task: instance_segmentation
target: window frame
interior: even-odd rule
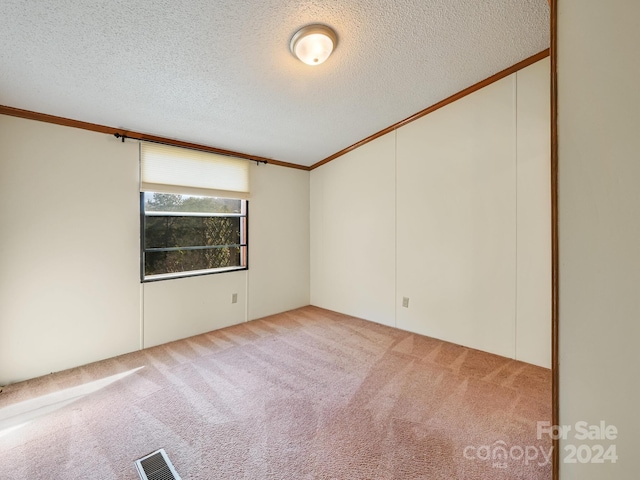
[[[237,200],[244,202],[244,213],[236,214],[227,214],[213,213],[209,215],[205,213],[195,215],[191,214],[183,215],[176,211],[174,216],[228,217],[245,219],[240,224],[240,244],[234,245],[240,248],[240,256],[242,265],[199,270],[192,270],[151,275],[145,275],[145,269],[146,253],[151,250],[156,251],[170,251],[180,249],[179,247],[156,248],[150,249],[146,248],[146,220],[147,216],[167,216],[165,215],[147,215],[145,208],[145,193],[159,193],[163,194],[168,192],[162,192],[140,191],[140,277],[141,283],[147,283],[182,278],[210,275],[241,271],[249,269],[249,200],[245,199],[225,197],[217,197],[210,195],[214,198],[221,198]],[[201,249],[201,246],[191,246],[182,248],[184,250],[194,250]],[[185,195],[177,192],[174,195]]]

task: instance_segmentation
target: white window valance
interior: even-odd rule
[[[160,144],[141,142],[140,150],[141,172],[141,191],[147,191],[193,195],[202,195],[245,199],[249,198],[249,162],[243,159],[211,153]]]

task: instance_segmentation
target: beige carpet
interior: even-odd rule
[[[159,448],[165,449],[182,479],[551,479],[551,465],[545,462],[541,449],[549,456],[550,441],[536,439],[536,421],[551,420],[551,371],[312,307],[304,308],[5,387],[0,396],[0,479],[138,479],[133,461]],[[498,447],[506,448],[506,458],[492,458]]]

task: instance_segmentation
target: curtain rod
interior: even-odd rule
[[[214,153],[218,155],[226,156],[243,160],[250,161],[255,161],[258,166],[261,163],[268,164],[268,160],[262,160],[247,158],[238,157],[233,155],[219,152],[215,152],[207,150],[194,147],[180,146],[173,145],[169,143],[160,141],[141,138],[133,137],[122,134],[116,132],[114,134],[115,138],[122,139],[122,144],[127,139],[146,142],[153,143],[170,146],[177,148],[181,148],[208,153]]]

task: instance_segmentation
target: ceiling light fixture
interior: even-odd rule
[[[306,64],[311,65],[318,65],[324,62],[331,54],[337,43],[337,37],[334,31],[330,28],[323,25],[316,24],[303,27],[294,34],[290,42],[290,50],[293,55]]]

